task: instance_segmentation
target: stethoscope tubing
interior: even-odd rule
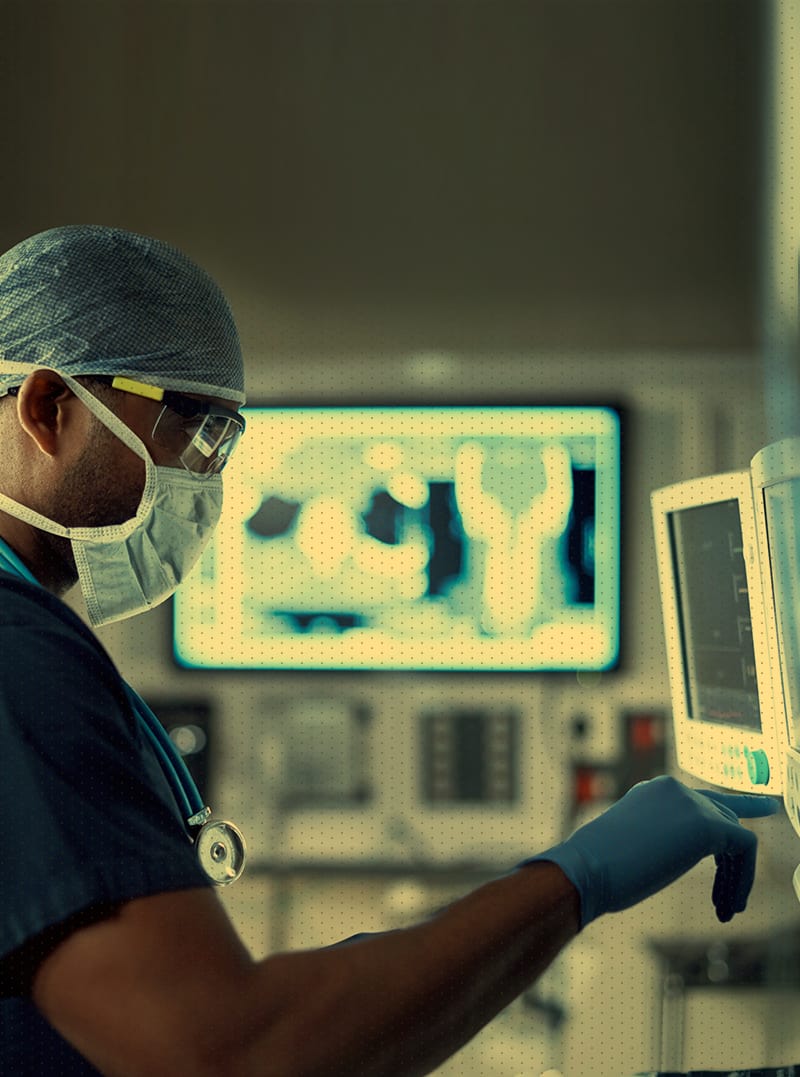
[[[186,765],[174,744],[153,712],[141,697],[123,680],[123,687],[139,727],[153,749],[188,826],[191,818],[204,811],[204,805],[199,791]],[[10,573],[16,575],[37,586],[42,587],[24,563],[7,543],[0,539],[0,566]]]
[[[151,745],[162,767],[166,778],[188,824],[189,820],[205,808],[199,791],[183,759],[168,734],[146,702],[127,684],[123,681],[125,692],[139,726]]]
[[[238,878],[243,870],[246,857],[246,845],[242,834],[235,825],[226,820],[210,819],[211,811],[204,803],[196,784],[176,746],[154,713],[137,692],[121,679],[125,694],[140,731],[151,747],[183,817],[188,837],[194,844],[200,864],[208,877],[217,885],[226,885]],[[0,537],[0,568],[37,586],[42,587],[14,551]]]

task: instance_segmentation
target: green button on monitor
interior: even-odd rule
[[[748,773],[750,780],[753,785],[765,785],[769,782],[770,772],[768,758],[765,752],[760,749],[753,751],[745,748],[745,756],[747,760]]]

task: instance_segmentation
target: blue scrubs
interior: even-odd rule
[[[173,795],[154,752],[140,730],[119,673],[95,636],[65,604],[35,583],[28,582],[8,560],[8,549],[3,543],[0,573],[0,825],[2,836],[0,863],[0,1072],[22,1076],[48,1074],[60,1077],[98,1073],[42,1019],[29,997],[31,977],[40,960],[74,930],[109,915],[126,901],[163,892],[212,885],[199,865]]]

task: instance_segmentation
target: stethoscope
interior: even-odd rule
[[[140,729],[153,750],[180,810],[201,867],[207,876],[215,885],[222,886],[235,882],[242,875],[246,859],[246,845],[243,835],[236,825],[227,820],[211,818],[211,808],[204,804],[196,784],[175,745],[154,713],[140,696],[123,681],[123,687]],[[0,567],[36,585],[41,586],[25,565],[5,542],[0,538]]]
[[[238,879],[243,871],[246,859],[246,846],[244,838],[237,826],[228,820],[211,819],[211,808],[204,804],[198,789],[182,757],[168,734],[148,705],[132,688],[123,681],[124,689],[141,729],[154,751],[180,809],[196,851],[199,862],[209,879],[217,885],[228,885]]]

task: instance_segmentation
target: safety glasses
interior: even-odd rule
[[[163,404],[152,430],[153,441],[171,451],[188,471],[201,476],[209,476],[222,472],[246,427],[244,418],[237,412],[218,405],[198,400],[184,394],[120,376],[110,377],[101,376],[96,379],[121,391],[150,399]]]

